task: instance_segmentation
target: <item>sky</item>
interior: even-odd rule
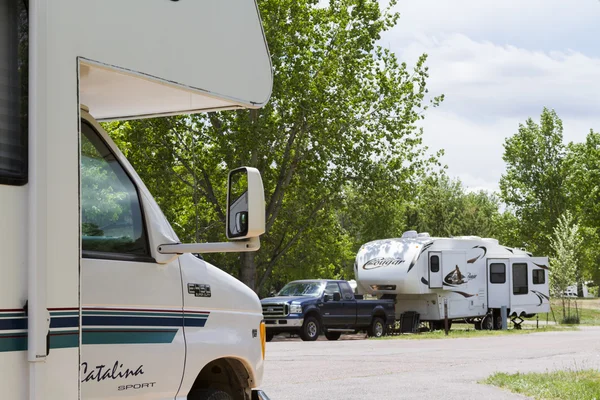
[[[537,122],[544,107],[556,110],[564,125],[564,143],[584,141],[590,129],[600,133],[600,0],[504,0],[495,2],[484,0],[398,0],[395,10],[401,15],[397,26],[382,36],[381,45],[394,51],[399,59],[411,66],[421,54],[427,53],[430,76],[427,87],[432,95],[445,94],[445,100],[438,108],[430,108],[421,124],[424,129],[423,140],[432,152],[442,148],[446,151],[441,161],[447,165],[449,176],[459,178],[469,190],[498,191],[498,181],[506,169],[502,159],[504,140],[517,132],[519,124],[531,117]]]

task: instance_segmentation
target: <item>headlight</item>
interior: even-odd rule
[[[290,313],[293,314],[301,314],[302,312],[302,305],[298,304],[291,304],[290,307]]]

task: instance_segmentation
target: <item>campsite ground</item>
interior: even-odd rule
[[[363,340],[360,335],[342,336],[347,340],[307,342],[296,340],[275,340],[267,345],[265,375],[262,387],[271,398],[279,400],[290,400],[312,398],[343,399],[469,399],[493,398],[498,399],[522,399],[526,398],[498,388],[477,383],[495,372],[543,372],[547,370],[600,368],[600,327],[585,326],[576,331],[545,332],[521,335],[509,335],[431,340]]]

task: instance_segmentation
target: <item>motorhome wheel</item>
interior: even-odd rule
[[[300,334],[301,339],[304,341],[315,341],[318,337],[321,329],[319,321],[314,316],[310,316],[305,318]]]
[[[230,400],[233,398],[229,394],[223,391],[210,389],[198,389],[192,391],[188,394],[188,398],[192,400]]]
[[[325,332],[325,337],[329,340],[338,340],[340,337],[341,336],[341,332]]]

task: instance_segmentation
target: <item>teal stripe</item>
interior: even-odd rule
[[[0,335],[0,352],[5,352],[22,351],[27,350],[27,335],[20,336],[20,334],[8,334],[6,335]]]
[[[55,331],[51,332],[50,337],[50,349],[68,348],[79,347],[79,334],[76,330],[74,331]]]
[[[178,331],[177,329],[165,329],[141,330],[129,329],[125,330],[113,329],[84,329],[82,342],[84,345],[95,344],[152,344],[171,343]]]
[[[17,312],[15,313],[0,313],[0,318],[14,318],[25,317],[25,313],[23,312]]]
[[[53,316],[78,316],[79,314],[79,312],[75,311],[76,312],[70,311],[63,311],[59,312],[50,312],[50,315]]]

